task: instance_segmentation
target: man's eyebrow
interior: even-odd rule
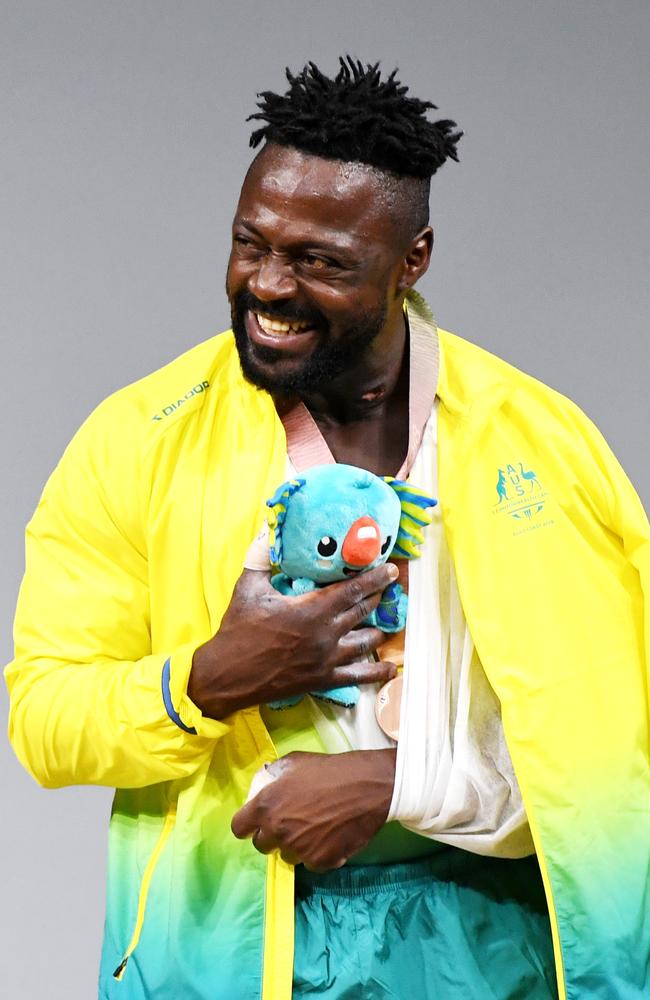
[[[237,226],[241,226],[261,238],[263,238],[262,234],[255,225],[244,218],[236,217],[233,222],[233,227]]]
[[[352,262],[353,257],[356,264],[356,257],[354,257],[354,249],[348,245],[343,245],[322,240],[309,238],[304,238],[293,241],[289,241],[290,245],[297,249],[304,249],[319,250],[334,257],[345,258],[346,261]],[[233,225],[235,227],[239,226],[245,229],[252,234],[257,236],[264,241],[266,238],[263,233],[251,222],[244,218],[235,218]]]

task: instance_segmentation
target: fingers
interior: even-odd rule
[[[253,541],[250,546],[245,557],[244,564],[245,569],[266,572],[270,571],[269,542],[268,525],[265,523],[263,527]]]
[[[256,595],[270,591],[277,594],[270,582],[271,573],[269,567],[265,570],[248,568],[247,566],[243,571],[237,582],[235,590],[237,596],[244,598],[249,598]]]
[[[386,635],[379,629],[371,627],[366,627],[350,631],[339,639],[336,655],[335,665],[340,665],[354,661],[360,661],[365,659],[373,653],[385,641]]]
[[[295,865],[301,862],[297,853],[289,847],[282,847],[274,835],[258,829],[252,838],[252,844],[259,853],[266,855],[278,850],[282,859],[288,864]]]
[[[361,600],[350,608],[343,612],[339,613],[335,620],[337,627],[343,634],[356,628],[365,621],[370,613],[376,609],[380,602],[381,598],[381,591],[367,597]]]
[[[239,839],[243,839],[250,837],[258,831],[260,825],[258,816],[256,799],[254,798],[235,813],[231,822],[231,830],[235,837]]]
[[[325,590],[331,602],[331,610],[335,616],[342,616],[347,612],[363,603],[373,596],[381,593],[389,584],[398,578],[399,572],[396,566],[390,562],[347,580],[329,585]],[[362,613],[358,619],[362,620],[366,615]],[[373,609],[371,605],[366,613]]]
[[[348,858],[343,857],[334,862],[330,863],[327,867],[318,867],[305,863],[304,867],[308,870],[317,874],[322,874],[327,872],[327,871],[339,869],[347,864]]]
[[[385,682],[394,678],[397,674],[397,667],[389,661],[354,663],[343,666],[335,667],[330,674],[330,680],[327,687],[354,685],[360,685]]]
[[[259,853],[264,854],[270,854],[279,847],[276,837],[268,832],[258,828],[254,833],[252,837],[252,844]]]

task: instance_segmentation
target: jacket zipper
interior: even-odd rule
[[[121,961],[113,973],[113,978],[119,981],[122,979],[128,960],[138,944],[141,934],[143,925],[147,899],[150,885],[156,865],[164,847],[174,827],[176,819],[176,806],[174,802],[169,808],[160,835],[143,873],[140,887],[135,925],[129,945],[124,953]]]

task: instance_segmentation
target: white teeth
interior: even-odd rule
[[[298,322],[290,323],[274,319],[255,312],[256,318],[261,328],[266,332],[280,333],[299,332],[308,328],[309,324],[306,322]]]

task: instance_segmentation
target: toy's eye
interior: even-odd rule
[[[337,549],[337,544],[336,540],[329,536],[325,536],[318,542],[317,551],[321,556],[328,557],[334,554]]]
[[[381,547],[381,554],[384,555],[389,549],[392,542],[392,538],[389,534],[386,539],[386,540]]]

